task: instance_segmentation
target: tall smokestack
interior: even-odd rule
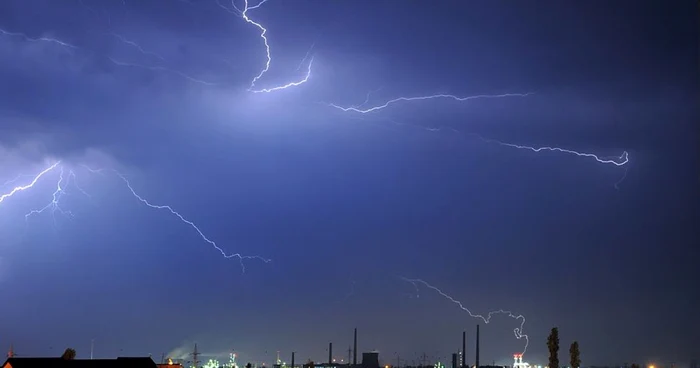
[[[461,365],[462,367],[466,367],[466,331],[463,331],[462,338],[462,358]]]
[[[475,367],[478,368],[479,368],[479,341],[480,343],[479,336],[479,326],[477,323],[476,334],[476,346],[475,363]]]
[[[294,368],[295,364],[295,352],[292,352],[291,363],[291,367]]]
[[[353,354],[353,365],[357,365],[357,328],[355,328],[354,331],[354,337]]]
[[[332,364],[333,363],[332,356],[332,343],[333,342],[329,343],[329,349],[328,347],[329,352],[329,356],[328,360],[329,364]]]

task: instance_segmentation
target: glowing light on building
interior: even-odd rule
[[[529,368],[531,367],[529,363],[525,362],[522,361],[522,354],[514,354],[514,361],[513,368]]]
[[[220,368],[221,366],[218,360],[210,359],[204,366],[204,368]]]
[[[234,353],[230,353],[229,356],[229,361],[228,363],[224,365],[224,367],[229,368],[238,368],[238,366],[235,360],[236,360],[237,355]]]

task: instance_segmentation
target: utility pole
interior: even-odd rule
[[[198,351],[196,342],[194,346],[194,351],[190,354],[193,358],[193,363],[195,368],[199,368],[199,362],[198,358],[200,354]]]
[[[399,368],[400,366],[400,356],[397,352],[397,366],[395,367]]]
[[[347,361],[349,366],[351,364],[352,352],[352,347],[349,347],[348,350],[348,359]]]

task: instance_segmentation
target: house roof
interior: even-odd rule
[[[14,357],[7,359],[1,368],[157,368],[155,362],[149,357],[120,357],[116,359],[78,359],[68,360],[60,358],[34,358]]]

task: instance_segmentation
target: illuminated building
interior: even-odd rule
[[[157,364],[157,367],[160,368],[183,368],[182,364],[173,362],[173,360],[169,358],[168,359],[167,363],[163,364]]]
[[[522,361],[522,354],[514,354],[514,361],[513,368],[530,368],[530,364]]]

